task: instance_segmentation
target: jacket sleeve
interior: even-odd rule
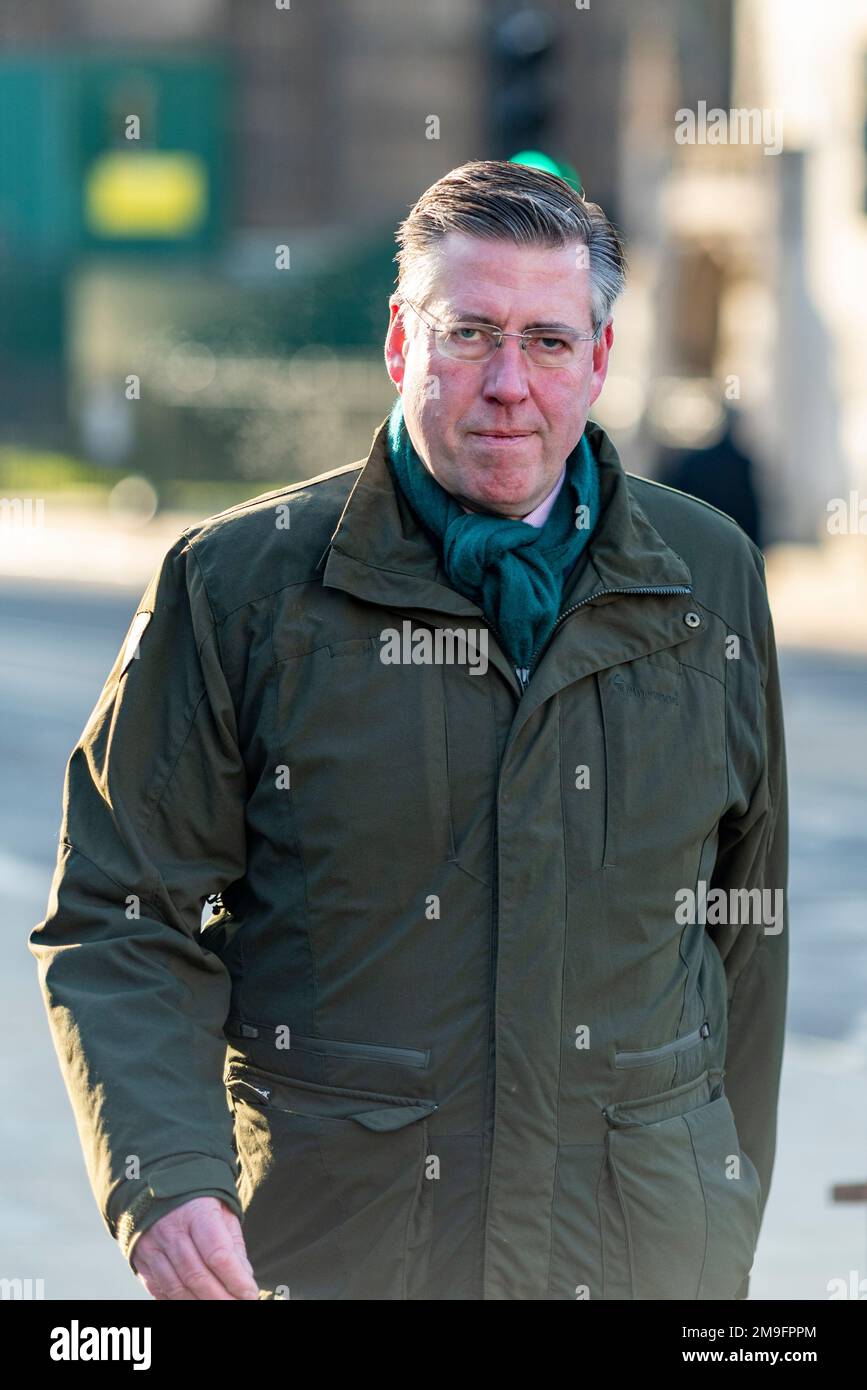
[[[773,908],[758,923],[753,912],[739,925],[707,928],[719,948],[726,972],[728,1019],[725,1088],[733,1113],[741,1147],[755,1166],[761,1182],[760,1223],[764,1215],[775,1158],[779,1088],[784,1044],[788,975],[788,819],[786,755],[780,684],[772,617],[768,614],[766,627],[756,653],[759,684],[758,714],[751,734],[759,773],[744,814],[723,824],[711,887],[726,890],[762,890],[761,902]],[[736,1297],[748,1297],[749,1276]]]
[[[245,868],[246,773],[237,744],[235,709],[220,660],[219,637],[193,545],[185,535],[169,551],[147,589],[95,707],[67,763],[58,855],[45,918],[32,931],[27,944],[35,956],[52,1038],[72,1105],[90,1182],[103,1219],[129,1261],[134,1240],[161,1215],[196,1195],[218,1195],[240,1216],[232,1119],[222,1079],[226,1042],[221,1030],[229,1010],[231,979],[221,959],[198,942],[204,900],[241,877]]]

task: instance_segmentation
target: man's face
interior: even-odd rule
[[[405,326],[393,295],[385,353],[389,375],[401,395],[405,423],[417,453],[439,483],[464,506],[516,518],[530,513],[552,491],[566,459],[582,436],[589,409],[603,387],[614,332],[609,323],[596,341],[577,341],[570,367],[534,364],[517,338],[506,338],[488,362],[459,361],[439,353],[433,333],[420,321]],[[454,319],[492,324],[513,333],[534,326],[567,325],[579,333],[591,333],[593,324],[585,248],[576,243],[553,249],[483,239],[451,231],[441,243],[436,279],[426,301],[416,306],[428,321]],[[402,314],[412,320],[413,309],[406,307]]]

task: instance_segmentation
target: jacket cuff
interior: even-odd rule
[[[138,1235],[169,1211],[198,1196],[215,1195],[228,1204],[242,1220],[242,1214],[233,1169],[225,1161],[204,1155],[194,1155],[151,1170],[146,1179],[123,1185],[131,1195],[116,1220],[113,1231],[124,1257],[130,1262],[132,1246]]]
[[[140,1237],[159,1220],[173,1210],[187,1203],[195,1197],[212,1196],[231,1206],[239,1220],[243,1223],[243,1212],[238,1201],[230,1199],[227,1193],[219,1190],[211,1190],[179,1195],[172,1198],[153,1199],[144,1214],[136,1223],[136,1228],[129,1240],[126,1258],[133,1273],[139,1275],[135,1260],[136,1248]]]

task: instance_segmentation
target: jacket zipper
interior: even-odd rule
[[[571,606],[558,616],[546,642],[552,637],[555,630],[565,618],[578,609],[597,598],[611,594],[687,594],[692,592],[692,586],[639,586],[627,588],[614,588],[597,590],[578,603]],[[529,668],[515,668],[522,690],[526,688],[537,656],[543,643],[539,643],[531,655]],[[522,678],[521,671],[526,672],[526,679]]]
[[[430,1050],[407,1049],[372,1043],[362,1043],[309,1036],[289,1032],[290,1050],[340,1057],[356,1058],[385,1063],[394,1063],[421,1068],[427,1067],[430,1057]],[[276,1031],[275,1025],[249,1023],[231,1015],[223,1027],[229,1036],[255,1039],[263,1035],[271,1037]]]
[[[622,1066],[651,1064],[657,1060],[693,1047],[697,1042],[710,1036],[709,1022],[705,1020],[698,1029],[687,1035],[655,1048],[637,1051],[615,1051],[615,1066]]]

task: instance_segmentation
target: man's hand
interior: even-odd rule
[[[230,1300],[257,1299],[259,1291],[247,1255],[240,1222],[234,1212],[216,1197],[195,1197],[159,1219],[139,1237],[132,1251],[132,1260],[136,1274],[155,1300]]]

